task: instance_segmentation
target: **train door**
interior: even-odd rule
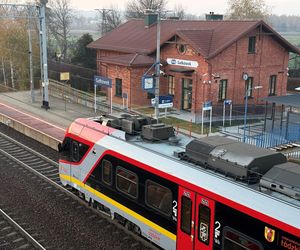
[[[195,200],[196,196],[194,192],[185,188],[181,187],[179,187],[179,193],[178,206],[179,210],[177,234],[177,250],[192,250],[194,246],[194,228],[195,222],[194,224],[195,210]]]
[[[79,161],[79,143],[77,141],[73,140],[72,142],[71,151],[71,161],[75,163]],[[79,168],[74,168],[74,166],[70,165],[70,174],[71,178],[73,176],[80,176],[80,172],[77,172],[81,169]]]
[[[190,190],[183,187],[179,187],[179,193],[178,206],[179,210],[177,234],[177,249],[180,250],[205,250],[212,249],[213,243],[213,236],[214,214],[215,205],[214,201],[209,199]]]
[[[215,204],[213,200],[208,199],[208,198],[198,194],[196,196],[195,220],[196,226],[195,224],[194,249],[198,249],[205,250],[212,249],[213,243],[213,236],[214,216]]]

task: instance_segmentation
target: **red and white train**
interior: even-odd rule
[[[68,128],[63,142],[59,147],[60,154],[59,169],[61,182],[72,187],[93,206],[105,212],[131,230],[148,239],[163,249],[193,249],[260,250],[265,249],[300,250],[300,165],[288,162],[282,154],[266,149],[262,149],[220,136],[206,137],[198,140],[179,134],[175,136],[173,127],[163,124],[153,124],[152,119],[135,116],[121,115],[117,116],[104,116],[88,119],[77,119]]]

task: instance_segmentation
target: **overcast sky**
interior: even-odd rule
[[[168,8],[173,9],[177,5],[181,5],[185,9],[187,13],[198,15],[206,14],[212,11],[219,14],[224,14],[227,9],[227,0],[168,0]],[[283,14],[290,15],[300,15],[300,0],[265,0],[266,4],[271,8],[271,13],[279,15]],[[73,7],[77,9],[88,10],[93,10],[97,8],[108,8],[112,4],[120,9],[124,9],[127,0],[70,0]]]

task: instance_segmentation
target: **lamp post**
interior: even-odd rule
[[[244,127],[243,138],[243,142],[247,141],[246,140],[246,133],[247,117],[248,101],[248,91],[251,90],[256,89],[260,89],[263,87],[261,86],[256,86],[252,88],[248,88],[248,86],[246,86],[245,91],[245,105],[244,120]]]
[[[158,122],[159,114],[159,89],[160,71],[160,13],[161,12],[157,11],[157,34],[156,53],[156,72],[155,93],[155,118]]]

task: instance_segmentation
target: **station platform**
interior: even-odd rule
[[[94,109],[78,104],[71,103],[65,100],[49,96],[49,105],[50,109],[46,110],[42,107],[42,95],[39,90],[34,93],[34,100],[33,102],[29,91],[20,91],[18,92],[10,92],[0,93],[0,122],[4,123],[22,133],[56,150],[57,150],[57,144],[63,140],[66,129],[75,119],[80,118],[99,116],[104,113],[98,109],[95,114]],[[180,132],[196,138],[206,136],[208,135],[200,135],[195,133],[191,133],[190,132],[180,128]],[[185,117],[183,113],[179,115],[183,115],[183,121]]]
[[[49,105],[50,109],[46,110],[42,108],[42,95],[38,92],[35,93],[35,101],[32,103],[30,92],[25,91],[23,92],[18,92],[0,93],[0,122],[1,122],[32,138],[37,140],[50,147],[57,150],[57,144],[63,140],[66,129],[76,118],[83,117],[89,117],[97,115],[93,109],[70,103],[60,99],[51,97],[49,99]]]

